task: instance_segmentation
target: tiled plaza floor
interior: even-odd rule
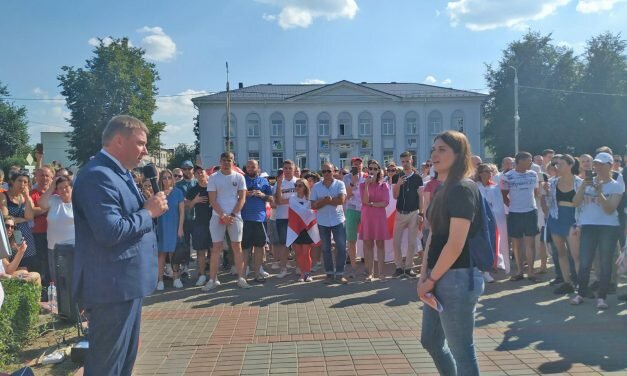
[[[140,351],[134,374],[139,375],[418,375],[438,374],[434,364],[419,342],[423,307],[416,299],[416,280],[391,280],[369,283],[359,279],[347,285],[324,286],[319,275],[313,283],[296,283],[294,277],[282,280],[269,278],[267,284],[246,290],[237,289],[233,276],[220,277],[223,284],[215,291],[204,293],[189,280],[183,290],[168,289],[145,300]],[[477,310],[475,337],[482,375],[591,374],[627,374],[627,304],[616,301],[616,294],[609,297],[610,310],[598,312],[591,299],[576,307],[570,306],[566,298],[552,294],[553,288],[541,283],[499,281],[488,285]],[[627,288],[622,284],[618,293],[627,293]]]

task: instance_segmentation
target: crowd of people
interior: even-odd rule
[[[437,299],[459,320],[460,332],[444,336],[451,317],[441,315],[435,310],[424,310],[422,342],[444,374],[456,367],[476,367],[475,351],[466,345],[472,342],[473,312],[486,283],[493,282],[496,275],[506,275],[511,282],[526,280],[536,284],[547,271],[549,255],[555,266],[555,276],[549,283],[557,294],[571,294],[570,303],[576,306],[593,297],[598,309],[608,309],[607,295],[615,293],[622,266],[616,260],[621,248],[624,256],[627,212],[623,159],[606,146],[577,157],[548,149],[536,156],[524,151],[503,159],[500,167],[470,155],[470,147],[463,133],[448,131],[435,138],[430,159],[415,168],[411,152],[400,153],[400,165],[353,157],[345,170],[325,161],[318,172],[299,166],[287,159],[274,177],[262,172],[257,160],[248,160],[240,170],[232,152],[222,152],[218,165],[206,168],[185,160],[179,168],[159,170],[158,185],[167,200],[167,210],[155,220],[158,260],[156,291],[165,289],[164,279],[171,279],[173,288],[183,288],[190,275],[191,249],[196,253],[196,285],[206,292],[220,287],[220,268],[236,276],[236,285],[246,290],[253,283],[262,285],[275,269],[275,278],[293,278],[300,283],[312,282],[319,270],[324,274],[324,284],[341,285],[357,280],[372,282],[395,278],[418,278],[419,297],[435,292]],[[74,246],[75,236],[72,179],[67,170],[41,165],[35,172],[33,182],[29,174],[16,167],[8,173],[8,184],[0,194],[0,207],[13,253],[0,262],[0,278],[18,278],[43,286],[56,282],[55,252]],[[479,232],[482,197],[487,201],[496,221],[496,249],[494,270],[482,272],[472,267],[468,239]],[[127,180],[141,202],[155,195],[151,181],[136,171]],[[387,275],[384,265],[393,262],[395,271]],[[471,279],[460,276],[470,269]]]

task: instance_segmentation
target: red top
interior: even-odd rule
[[[425,183],[424,192],[428,192],[433,193],[442,183],[442,182],[436,179],[430,179],[426,184]]]
[[[45,214],[39,215],[34,217],[34,226],[32,230],[33,233],[36,234],[47,233],[47,213],[43,213]],[[42,192],[35,188],[30,194],[34,206],[38,206],[38,202],[41,196],[42,196]]]

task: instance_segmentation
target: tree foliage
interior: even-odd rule
[[[489,98],[484,107],[484,114],[487,124],[484,133],[486,144],[495,153],[497,160],[514,152],[514,71],[513,67],[517,69],[519,81],[519,149],[537,153],[546,148],[552,148],[558,151],[579,154],[592,152],[600,145],[611,145],[616,152],[622,152],[627,138],[627,127],[624,123],[627,97],[585,94],[581,92],[610,93],[625,93],[626,59],[624,55],[625,43],[618,34],[605,33],[588,41],[585,52],[582,56],[576,56],[572,49],[554,44],[550,33],[546,35],[530,31],[519,40],[510,43],[504,52],[501,60],[495,66],[487,65],[486,79],[490,88]]]
[[[0,82],[0,160],[4,160],[8,158],[15,157],[24,158],[29,150],[28,144],[29,140],[27,114],[26,108],[22,106],[18,107],[1,97],[10,97],[9,89]]]
[[[181,166],[182,163],[187,160],[191,161],[192,163],[196,163],[196,151],[195,146],[181,143],[177,145],[174,149],[174,153],[167,166],[170,170]]]
[[[73,130],[70,136],[70,158],[82,165],[101,148],[101,134],[108,121],[115,115],[126,114],[136,117],[144,122],[149,130],[148,147],[159,148],[159,135],[166,124],[152,121],[152,117],[156,109],[156,100],[157,90],[155,83],[159,77],[154,65],[144,60],[144,50],[130,46],[127,38],[123,38],[106,45],[101,39],[99,45],[95,47],[93,57],[86,62],[85,68],[61,67],[64,73],[58,76],[67,105],[71,113],[69,121]]]
[[[200,128],[199,115],[198,115],[194,117],[193,121],[194,123],[193,130],[195,137],[194,146],[195,150],[195,154],[200,154]]]

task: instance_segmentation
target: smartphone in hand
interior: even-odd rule
[[[354,166],[352,167],[351,168],[351,173],[353,176],[357,175],[359,171],[358,172],[358,167]]]
[[[17,246],[21,246],[22,245],[24,241],[23,236],[21,230],[17,229],[15,229],[14,232],[14,239]]]
[[[594,174],[592,170],[585,170],[585,181],[591,183],[592,183],[594,176]]]

